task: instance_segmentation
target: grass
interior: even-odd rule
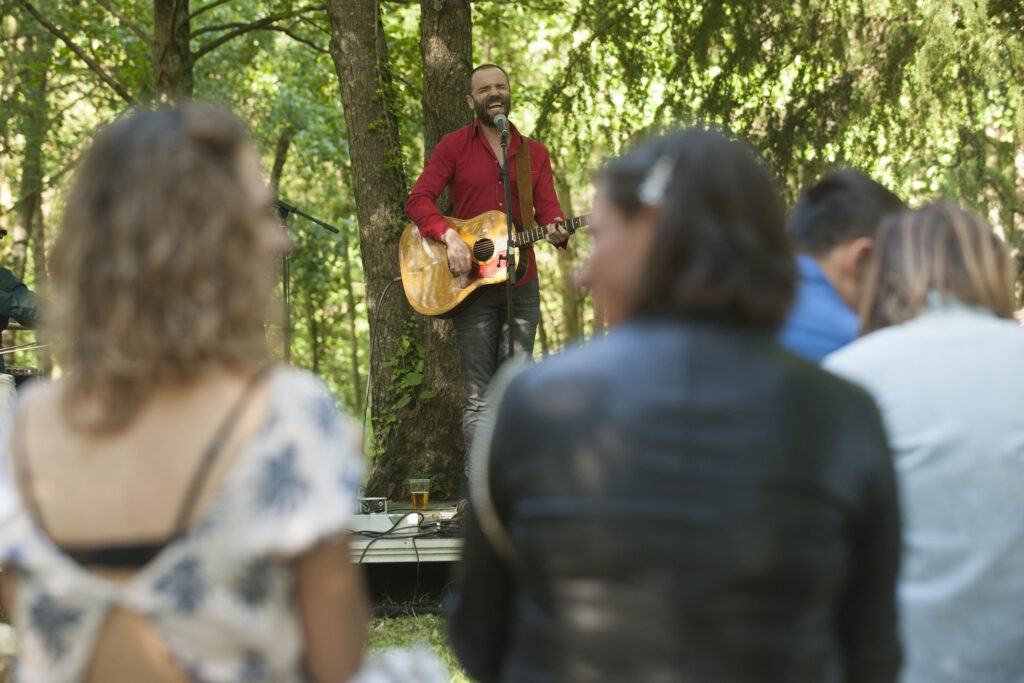
[[[441,617],[430,615],[418,615],[387,618],[373,619],[370,625],[370,637],[369,646],[372,651],[394,647],[408,647],[417,643],[426,644],[440,657],[452,675],[449,683],[471,683],[471,679],[461,671],[448,645],[445,621]]]
[[[408,647],[418,643],[424,643],[440,657],[451,674],[450,683],[471,683],[471,679],[462,672],[448,646],[445,621],[440,617],[428,615],[376,619],[371,620],[369,647],[372,651],[398,647]],[[8,668],[10,661],[10,653],[0,652],[0,683],[8,683],[10,679]]]

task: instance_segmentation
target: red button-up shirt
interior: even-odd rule
[[[446,186],[450,188],[454,217],[466,220],[490,210],[504,211],[504,191],[499,161],[480,127],[480,121],[476,122],[446,135],[437,143],[422,173],[410,192],[405,205],[406,212],[425,237],[439,241],[448,227],[434,202]],[[549,153],[541,143],[529,139],[536,225],[546,225],[564,218],[554,187]],[[513,222],[522,225],[515,168],[515,157],[524,139],[515,127],[511,126],[508,155],[510,170]],[[533,248],[526,250],[528,264],[526,274],[517,282],[516,287],[527,284],[537,275]]]

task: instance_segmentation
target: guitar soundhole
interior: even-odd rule
[[[495,252],[495,246],[493,241],[488,238],[483,238],[474,243],[472,250],[474,259],[479,262],[485,262],[492,258]]]

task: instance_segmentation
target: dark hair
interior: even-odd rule
[[[782,202],[773,178],[750,147],[709,128],[689,128],[654,140],[606,166],[598,176],[610,201],[630,217],[647,204],[659,204],[654,248],[632,309],[632,315],[711,318],[775,330],[784,322],[794,294],[797,270],[786,234]],[[653,202],[646,195],[653,179],[652,168],[668,166],[661,199]]]
[[[893,193],[863,173],[850,169],[842,169],[828,173],[801,193],[790,217],[790,234],[797,248],[812,255],[823,256],[836,247],[862,237],[874,237],[883,218],[887,215],[905,209],[905,204]]]
[[[510,83],[510,80],[508,74],[504,68],[498,65],[489,63],[485,63],[477,66],[471,71],[466,80],[466,90],[467,94],[472,94],[472,77],[478,72],[485,69],[497,69],[505,75],[506,81]]]

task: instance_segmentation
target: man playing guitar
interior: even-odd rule
[[[434,202],[447,186],[450,190],[454,218],[470,218],[490,210],[505,211],[505,198],[501,170],[502,154],[499,129],[494,125],[494,116],[510,114],[511,94],[507,73],[495,64],[476,66],[468,80],[467,104],[477,114],[474,123],[446,135],[436,145],[424,169],[407,198],[405,209],[423,237],[446,243],[449,268],[455,276],[469,273],[472,263],[472,253],[456,231],[449,228]],[[484,392],[497,369],[507,356],[509,330],[504,285],[487,285],[470,305],[453,316],[464,391],[463,425],[466,453],[470,450],[475,427],[486,406]],[[549,153],[541,143],[524,137],[510,123],[509,154],[513,221],[523,227],[516,174],[516,155],[528,144],[536,223],[543,226],[564,219],[554,187]],[[519,263],[526,262],[525,273],[516,281],[512,296],[513,338],[515,353],[531,356],[540,314],[539,284],[533,248],[519,251]],[[570,233],[559,227],[547,236],[553,244],[564,246]]]

